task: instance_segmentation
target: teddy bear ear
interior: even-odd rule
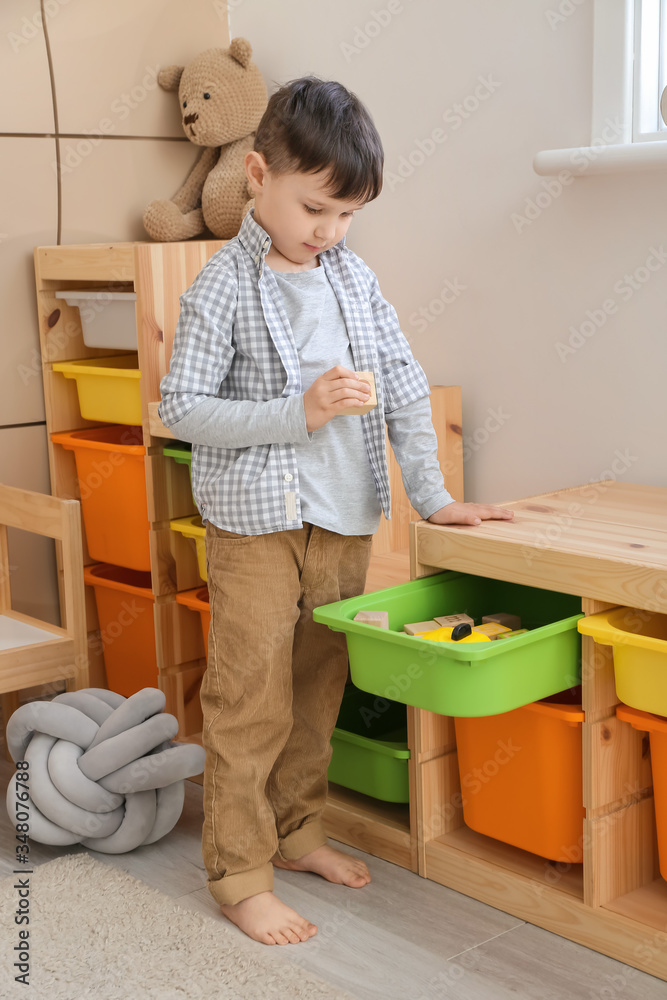
[[[182,74],[184,70],[184,66],[170,65],[161,69],[158,74],[158,82],[161,88],[167,91],[174,91],[178,90]]]
[[[252,54],[252,48],[249,42],[243,38],[239,37],[232,40],[229,49],[230,54],[243,68],[247,68],[250,62]]]

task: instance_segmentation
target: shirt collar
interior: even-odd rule
[[[241,243],[250,255],[255,265],[261,273],[264,259],[271,245],[271,239],[268,233],[254,220],[254,209],[250,209],[244,218],[239,231],[238,237]],[[345,235],[339,242],[319,256],[329,255],[334,251],[346,250]]]

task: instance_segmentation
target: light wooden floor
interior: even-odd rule
[[[318,936],[306,944],[273,949],[359,1000],[605,1000],[665,1000],[667,984],[383,861],[349,849],[368,863],[374,881],[359,891],[329,884],[317,876],[276,870],[276,890],[283,900],[319,925]],[[200,850],[202,815],[202,786],[187,781],[184,812],[174,830],[160,842],[122,856],[90,853],[102,862],[116,866],[173,898],[179,904],[224,921],[208,891]],[[11,874],[15,835],[4,808],[0,808],[0,878]],[[31,862],[36,865],[81,848],[59,849],[31,843]],[[3,797],[13,770],[0,743],[0,785]],[[256,948],[264,954],[271,950],[257,943]],[[2,928],[0,937],[6,937],[8,928]]]

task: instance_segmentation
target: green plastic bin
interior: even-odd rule
[[[329,781],[387,802],[404,803],[409,802],[408,785],[408,761],[410,757],[407,742],[407,722],[405,705],[378,698],[348,684],[345,690],[337,723],[332,738],[332,756],[328,771]]]
[[[358,688],[373,694],[445,715],[471,717],[503,713],[578,685],[581,674],[580,638],[576,625],[581,616],[579,598],[546,590],[449,571],[387,589],[319,607],[313,613],[314,620],[346,634],[352,681]],[[517,637],[476,644],[438,643],[402,633],[403,624],[464,611],[479,622],[482,616],[500,610],[520,614],[523,626],[533,630]],[[389,615],[389,631],[353,620],[359,610],[386,610]]]
[[[169,445],[163,447],[163,455],[170,457],[175,460],[178,464],[183,464],[188,466],[192,486],[191,466],[192,456],[192,445],[188,443],[175,441]]]

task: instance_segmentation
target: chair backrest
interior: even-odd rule
[[[81,618],[85,613],[83,573],[83,553],[81,527],[80,504],[79,500],[67,500],[0,484],[0,613],[11,608],[9,553],[8,554],[7,527],[14,528],[53,538],[58,545],[62,570],[61,595],[61,607],[62,627],[73,636],[85,634],[85,625]]]

